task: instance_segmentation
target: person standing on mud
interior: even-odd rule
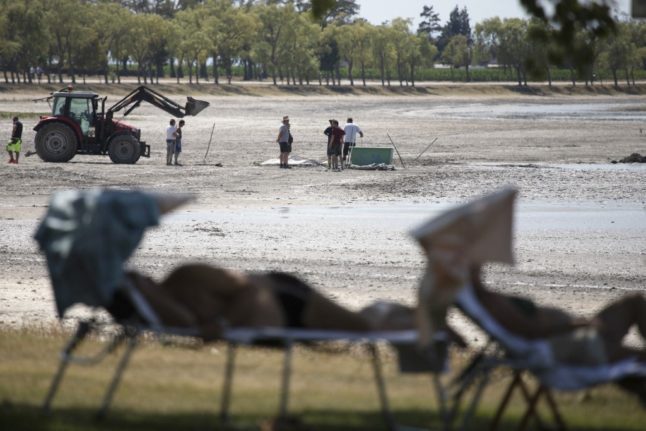
[[[332,169],[336,172],[343,170],[339,165],[339,161],[341,156],[343,144],[343,139],[345,132],[339,126],[339,122],[336,120],[330,120],[331,128],[326,129],[325,134],[328,135],[328,148],[327,152],[328,158],[328,169]]]
[[[23,126],[16,115],[13,120],[13,125],[11,139],[6,148],[10,158],[8,162],[10,164],[18,164],[22,141],[21,138],[22,136]]]
[[[344,127],[345,136],[345,140],[343,148],[343,155],[342,164],[345,168],[351,164],[351,160],[346,161],[351,149],[356,146],[357,133],[362,139],[364,135],[362,131],[358,125],[354,124],[352,118],[348,118],[345,126]]]
[[[177,135],[176,133],[177,129],[175,125],[176,124],[175,119],[171,119],[169,125],[166,130],[166,141],[167,145],[166,164],[168,166],[172,165],[173,156],[175,151],[176,141]]]
[[[182,149],[182,131],[184,124],[185,126],[185,121],[181,119],[175,133],[176,134],[176,138],[174,150],[174,162],[176,166],[182,166],[178,161],[179,154],[181,153]]]
[[[325,129],[323,133],[327,136],[327,147],[326,152],[328,159],[327,171],[328,169],[329,171],[332,167],[331,141],[332,137],[333,123],[335,121],[331,119],[329,121],[330,126]]]
[[[288,163],[289,159],[289,155],[292,149],[292,143],[293,139],[290,130],[289,116],[284,116],[278,134],[276,141],[279,145],[280,149],[280,168],[291,169]]]

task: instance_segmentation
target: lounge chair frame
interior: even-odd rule
[[[382,415],[388,430],[397,430],[398,427],[390,407],[378,344],[382,342],[397,343],[414,343],[416,339],[416,331],[399,331],[376,333],[364,333],[337,331],[298,330],[279,328],[235,328],[226,332],[222,340],[228,344],[220,406],[219,420],[222,427],[231,424],[230,409],[232,394],[236,352],[239,346],[279,342],[284,351],[278,418],[288,418],[290,382],[293,370],[292,361],[294,347],[297,343],[344,341],[363,343],[368,346]],[[91,357],[77,356],[75,351],[91,333],[100,331],[106,324],[95,318],[79,321],[76,330],[60,352],[60,361],[42,405],[43,412],[47,414],[51,413],[52,404],[70,364],[89,365],[98,364],[110,354],[115,353],[121,345],[125,346],[96,415],[96,419],[104,419],[107,415],[118,387],[135,349],[144,335],[150,333],[161,339],[166,336],[197,337],[197,332],[183,328],[150,328],[139,323],[119,324],[119,329],[113,334],[112,338],[100,352]]]

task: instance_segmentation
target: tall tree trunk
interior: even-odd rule
[[[620,87],[618,85],[618,82],[617,69],[613,68],[612,71],[613,78],[614,82],[614,87],[616,88]]]
[[[367,84],[366,83],[365,64],[364,62],[361,62],[361,75],[363,86],[364,87],[366,87]]]
[[[212,56],[213,60],[212,71],[214,78],[214,84],[219,85],[219,73],[218,58],[218,54],[214,52]]]
[[[624,69],[625,73],[625,77],[627,85],[628,86],[630,86],[630,82],[629,77],[628,69],[627,67]]]
[[[551,89],[552,87],[552,80],[551,69],[549,65],[547,67],[547,71],[548,85]]]
[[[353,62],[354,61],[350,60],[348,62],[348,76],[350,83],[351,86],[354,87],[353,70]]]
[[[412,60],[410,66],[410,76],[411,86],[414,87],[415,87],[415,62],[416,61]]]

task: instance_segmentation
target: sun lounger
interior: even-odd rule
[[[573,365],[560,363],[555,359],[550,344],[545,339],[529,340],[518,336],[505,329],[479,302],[472,286],[468,285],[460,290],[455,303],[460,311],[484,331],[496,345],[498,353],[483,358],[472,371],[473,375],[479,374],[482,379],[477,393],[478,397],[488,382],[488,375],[493,369],[501,366],[510,368],[513,372],[512,380],[506,390],[492,422],[491,429],[497,429],[498,424],[515,390],[519,389],[526,404],[526,409],[517,429],[525,429],[531,419],[541,422],[536,409],[539,402],[544,399],[558,429],[566,429],[565,424],[557,404],[554,400],[552,390],[571,391],[583,390],[597,385],[614,382],[625,377],[646,377],[646,363],[640,362],[634,357],[602,365]],[[532,393],[523,380],[524,373],[530,374],[538,380],[538,386]],[[473,406],[477,405],[479,400],[475,399]]]
[[[36,238],[46,257],[59,316],[64,316],[66,309],[75,304],[83,304],[98,310],[107,310],[113,320],[110,324],[112,337],[103,350],[91,358],[76,355],[77,348],[91,334],[102,330],[106,323],[97,317],[80,320],[76,331],[62,350],[60,364],[43,403],[43,409],[48,412],[70,363],[96,364],[125,343],[125,348],[101,404],[98,416],[105,416],[131,357],[145,333],[163,339],[174,337],[199,337],[198,331],[191,328],[173,328],[162,325],[146,299],[124,276],[124,264],[137,247],[146,229],[157,224],[165,206],[173,207],[187,199],[179,199],[175,202],[156,202],[149,194],[136,191],[110,191],[98,190],[60,192],[53,197],[47,214],[36,233]],[[287,414],[292,348],[296,343],[343,341],[366,344],[370,346],[375,377],[383,413],[389,427],[394,430],[396,426],[389,409],[377,343],[386,342],[399,348],[403,359],[412,359],[417,370],[438,371],[444,370],[446,355],[417,355],[414,346],[417,340],[417,331],[361,333],[280,328],[228,328],[220,339],[230,345],[225,374],[221,416],[223,421],[228,421],[234,365],[234,352],[237,345],[281,345],[285,351],[280,408],[279,414],[283,416]],[[439,340],[435,346],[445,346],[444,340]]]
[[[271,346],[283,349],[284,355],[280,395],[279,417],[283,418],[288,416],[289,389],[292,372],[292,361],[293,347],[299,343],[344,342],[365,344],[369,347],[377,390],[383,416],[389,429],[396,430],[397,426],[389,407],[385,381],[383,376],[378,344],[383,342],[396,347],[414,346],[417,340],[417,330],[411,330],[372,332],[368,333],[361,332],[297,329],[265,327],[267,328],[228,328],[220,340],[226,342],[228,346],[221,399],[220,420],[222,424],[228,423],[235,363],[235,353],[238,345],[257,346]],[[103,398],[97,416],[101,418],[106,416],[121,379],[135,349],[144,335],[151,334],[162,339],[169,336],[176,337],[199,337],[198,331],[187,328],[173,328],[163,326],[150,306],[142,295],[130,285],[125,284],[119,293],[121,303],[119,308],[132,310],[130,314],[114,317],[115,321],[110,325],[118,327],[104,349],[93,357],[82,357],[75,355],[75,351],[90,334],[105,327],[106,323],[93,318],[80,321],[76,331],[62,350],[60,363],[43,404],[43,410],[48,413],[69,364],[93,365],[98,363],[124,343],[125,348]],[[446,356],[433,361],[431,356],[426,356],[424,372],[442,372],[446,366]]]

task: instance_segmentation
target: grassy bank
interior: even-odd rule
[[[259,83],[237,83],[216,85],[212,83],[189,84],[185,83],[178,84],[168,80],[158,84],[148,84],[148,86],[166,95],[205,94],[215,96],[396,96],[470,96],[503,97],[526,96],[550,96],[641,95],[646,94],[646,84],[639,84],[632,86],[593,85],[589,86],[561,83],[551,86],[541,83],[519,86],[512,83],[456,83],[448,82],[438,83],[430,82],[420,83],[415,86],[400,86],[394,82],[389,86],[384,87],[375,82],[367,86],[355,85],[328,86],[315,84],[307,85],[273,85],[269,82]],[[27,94],[36,97],[44,97],[63,88],[68,84],[0,84],[0,96],[11,94]],[[93,91],[101,95],[110,94],[124,95],[140,85],[133,81],[120,84],[81,83],[73,85],[76,90]]]
[[[71,366],[53,404],[53,414],[48,417],[42,415],[39,408],[56,367],[58,350],[65,340],[63,334],[35,331],[2,329],[0,333],[0,430],[150,430],[217,429],[225,345],[216,344],[192,348],[146,343],[136,351],[117,394],[109,417],[103,422],[95,421],[94,416],[116,362],[113,355],[96,367]],[[338,347],[331,351],[298,349],[294,356],[290,410],[306,426],[295,429],[384,429],[368,354],[363,349]],[[244,348],[239,352],[231,411],[236,423],[253,428],[265,426],[277,411],[282,356],[277,350]],[[557,399],[572,430],[641,430],[646,422],[646,414],[632,398],[608,386],[593,390],[583,402],[578,394],[558,394]],[[435,429],[440,427],[437,406],[428,375],[402,375],[397,372],[395,358],[385,351],[385,372],[392,408],[399,423]],[[495,405],[500,400],[503,384],[494,384],[485,392],[484,401],[477,418],[477,430],[491,419]],[[504,420],[505,429],[513,429],[522,410],[516,399]],[[500,372],[493,381],[503,383],[508,381],[507,373]],[[88,345],[87,351],[98,349],[99,343],[95,340]]]

